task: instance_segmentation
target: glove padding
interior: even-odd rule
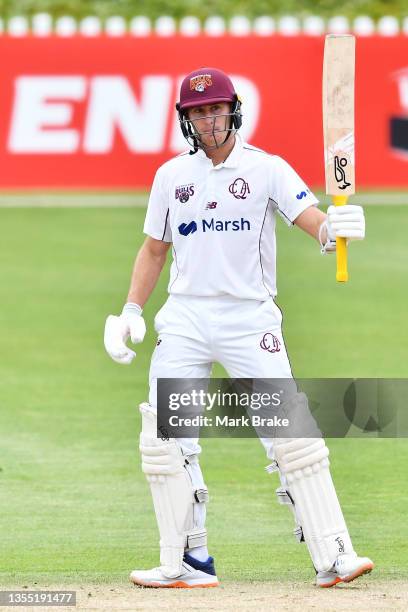
[[[110,315],[106,319],[104,335],[104,342],[105,348],[110,357],[116,362],[122,364],[130,364],[136,355],[136,352],[130,349],[126,344],[129,338],[135,344],[142,342],[146,332],[146,328],[144,320],[141,315],[142,310],[137,304],[126,304],[120,316]]]
[[[344,237],[350,240],[362,240],[365,236],[365,218],[363,208],[357,205],[348,205],[338,206],[330,205],[327,211],[326,227],[327,229],[327,237],[329,241],[334,241],[338,237]]]

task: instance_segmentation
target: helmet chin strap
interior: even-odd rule
[[[189,151],[189,155],[193,155],[198,152],[199,148],[198,143],[197,145],[197,141],[194,137],[193,140],[193,149]]]

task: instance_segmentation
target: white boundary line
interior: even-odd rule
[[[108,208],[118,208],[147,207],[148,193],[129,193],[123,194],[119,193],[101,194],[97,194],[75,193],[76,194],[0,194],[0,208]]]
[[[128,193],[88,194],[84,193],[66,194],[32,194],[28,193],[10,194],[0,194],[0,208],[128,208],[147,207],[148,193]],[[375,192],[355,194],[349,202],[366,206],[387,205],[408,205],[408,188],[406,192]],[[331,198],[320,192],[315,192],[322,207],[330,205]]]

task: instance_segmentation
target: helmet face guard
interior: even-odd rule
[[[232,134],[235,134],[242,124],[241,102],[235,93],[231,102],[231,112],[227,113],[219,114],[211,116],[213,120],[211,132],[205,131],[206,138],[209,134],[212,135],[214,144],[207,144],[202,141],[203,133],[198,132],[194,124],[196,120],[202,119],[204,117],[199,117],[193,120],[188,118],[188,109],[181,110],[179,102],[176,106],[178,113],[181,130],[184,137],[188,143],[195,151],[199,148],[209,150],[222,147],[227,141]],[[216,119],[220,117],[225,117],[224,127],[215,129]],[[227,133],[224,139],[220,144],[217,140],[216,133]]]

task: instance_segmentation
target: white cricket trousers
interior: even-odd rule
[[[158,334],[158,342],[153,353],[149,376],[150,391],[149,396],[149,403],[157,409],[157,378],[210,378],[213,361],[220,363],[231,378],[293,378],[281,330],[282,314],[272,298],[262,302],[235,298],[231,296],[203,297],[180,295],[171,295],[155,317],[155,328]],[[197,438],[177,439],[184,455],[197,455],[202,451]],[[271,440],[261,439],[269,458],[272,459]]]

